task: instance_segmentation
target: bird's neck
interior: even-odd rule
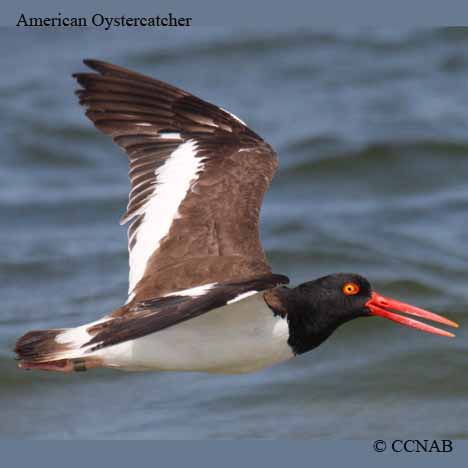
[[[326,312],[315,305],[296,289],[298,288],[291,289],[284,287],[279,287],[269,290],[264,296],[266,301],[273,313],[287,319],[289,328],[289,336],[288,343],[295,354],[302,354],[318,346],[330,336],[345,320],[340,320],[335,316]]]

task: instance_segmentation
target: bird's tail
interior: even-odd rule
[[[30,331],[24,335],[16,342],[15,349],[18,361],[18,367],[25,369],[32,369],[61,372],[83,371],[89,368],[99,366],[99,360],[89,355],[83,350],[82,346],[90,339],[90,335],[86,332],[87,326],[65,329],[55,329]]]

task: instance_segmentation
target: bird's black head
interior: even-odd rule
[[[285,291],[282,298],[287,304],[286,308],[290,334],[289,343],[295,353],[299,354],[307,351],[321,344],[339,325],[356,318],[377,315],[420,330],[445,336],[455,336],[450,333],[387,310],[389,309],[424,318],[451,326],[458,327],[455,322],[425,310],[383,296],[374,291],[367,279],[357,274],[347,273],[337,273],[304,283],[293,289]]]
[[[339,324],[358,317],[369,315],[369,311],[366,306],[372,295],[372,289],[368,280],[360,275],[351,273],[337,273],[320,278],[314,281],[304,283],[296,288],[297,297],[306,305],[316,312],[317,316],[323,321],[327,320],[331,322],[335,321]]]
[[[370,284],[364,277],[356,274],[339,273],[320,278],[316,280],[304,283],[293,289],[289,295],[288,317],[290,333],[289,343],[295,353],[300,354],[312,349],[322,343],[338,326],[357,317],[370,315],[365,305],[371,297],[372,291]]]

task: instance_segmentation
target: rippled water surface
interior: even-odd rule
[[[0,318],[0,438],[198,438],[360,438],[422,436],[464,438],[468,436],[468,333],[463,325],[455,340],[426,335],[380,319],[358,320],[342,327],[318,349],[292,361],[256,374],[224,377],[199,374],[128,374],[106,370],[68,376],[17,371],[11,350],[16,338],[28,329],[75,325],[98,318],[126,300],[127,266],[126,232],[118,224],[128,193],[126,156],[86,120],[73,95],[75,85],[69,74],[84,69],[80,59],[90,57],[113,61],[178,85],[237,114],[277,149],[282,166],[265,200],[262,216],[262,239],[275,272],[288,274],[295,284],[334,271],[355,271],[366,275],[380,292],[441,312],[463,324],[468,320],[468,34],[467,30],[390,32],[366,31],[339,35],[305,30],[283,31],[195,29],[175,33],[29,32],[0,31],[0,42],[11,45],[0,54],[0,145],[0,282],[2,304]]]

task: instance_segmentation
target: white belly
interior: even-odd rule
[[[196,371],[226,373],[236,373],[249,372],[278,363],[294,356],[287,342],[289,334],[287,321],[279,317],[275,317],[264,301],[261,292],[245,299],[208,312],[201,316],[149,335],[100,350],[93,354],[102,357],[105,366],[124,368],[128,370],[153,370]]]

